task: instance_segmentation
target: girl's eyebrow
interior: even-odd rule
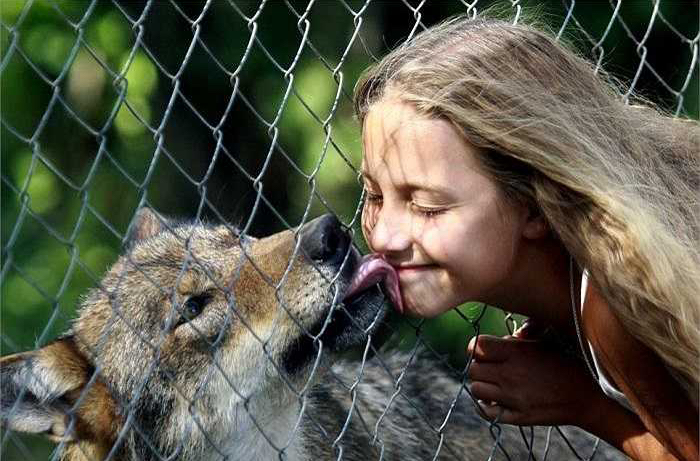
[[[448,187],[436,184],[429,184],[407,181],[402,183],[396,184],[397,189],[401,189],[405,190],[409,192],[418,191],[422,191],[436,194],[437,195],[445,197],[450,197],[454,195],[454,192]]]
[[[450,188],[435,184],[434,185],[409,181],[406,181],[401,183],[395,184],[395,187],[400,190],[411,192],[416,191],[423,191],[446,197],[451,197],[455,194]],[[371,182],[376,182],[370,174],[365,170],[361,168],[360,173],[363,177]]]

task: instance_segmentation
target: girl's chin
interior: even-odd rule
[[[428,294],[414,295],[410,292],[405,294],[403,298],[404,314],[411,317],[432,318],[437,316],[449,310],[452,306],[450,302],[444,298],[444,292],[441,296],[436,294],[432,296]]]
[[[448,300],[449,290],[440,278],[437,266],[421,266],[421,268],[415,269],[402,269],[398,271],[399,279],[403,300],[404,310],[404,314],[413,317],[429,318],[437,316],[443,313],[453,307],[450,298]]]

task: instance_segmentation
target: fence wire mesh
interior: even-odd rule
[[[44,347],[70,327],[78,306],[107,296],[106,327],[89,352],[104,355],[120,340],[123,350],[92,364],[72,402],[63,409],[71,435],[100,429],[81,427],[81,410],[93,404],[103,416],[110,414],[93,395],[107,376],[128,375],[128,388],[110,389],[119,425],[104,451],[71,443],[69,436],[50,444],[41,437],[2,429],[3,459],[59,459],[65,449],[92,459],[542,459],[615,459],[617,455],[570,428],[513,428],[479,419],[466,384],[468,338],[484,332],[502,334],[516,327],[518,319],[482,305],[468,304],[435,320],[394,319],[385,326],[392,335],[380,351],[377,332],[326,372],[332,354],[326,336],[340,313],[347,313],[349,330],[374,330],[338,299],[337,282],[343,271],[320,268],[299,285],[296,258],[304,249],[304,225],[323,212],[337,214],[363,249],[358,223],[361,201],[359,128],[352,118],[351,92],[361,71],[403,40],[454,14],[479,15],[494,1],[236,1],[6,1],[0,2],[2,182],[2,355]],[[697,3],[675,1],[548,2],[515,0],[498,3],[515,23],[534,10],[559,38],[574,42],[596,64],[629,83],[629,91],[645,95],[676,115],[698,119],[698,42]],[[163,221],[174,240],[164,243],[185,248],[174,264],[168,284],[137,254],[129,254],[116,280],[101,279],[105,270],[130,248],[128,235],[139,229],[136,211],[146,206],[164,215],[186,217],[194,222],[235,222],[227,228],[236,235],[235,279],[252,278],[250,289],[260,300],[256,309],[244,309],[207,259],[227,254],[212,226],[187,227],[176,221]],[[216,335],[203,323],[190,322],[208,360],[187,358],[187,348],[173,349],[167,328],[183,308],[195,315],[205,301],[179,298],[178,289],[191,281],[190,271],[201,273],[226,300]],[[166,326],[149,332],[122,292],[147,292],[155,287],[168,302]],[[301,339],[285,347],[310,356],[301,380],[288,366],[277,337],[296,330]],[[307,299],[332,300],[319,330],[310,329],[297,308]],[[276,248],[272,259],[251,236],[264,236],[291,229],[289,248]],[[233,353],[220,352],[234,326],[244,332]],[[22,412],[26,390],[3,411]],[[275,313],[268,329],[260,327],[265,308]],[[35,386],[49,386],[43,376],[34,376]],[[167,368],[177,362],[186,371]],[[211,244],[202,252],[201,237]]]

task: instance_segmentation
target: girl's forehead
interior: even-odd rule
[[[466,142],[460,134],[449,121],[443,119],[429,118],[418,113],[410,104],[395,100],[376,102],[370,109],[363,124],[363,138],[364,154],[362,164],[363,172],[370,176],[388,174],[396,179],[400,176],[432,176],[435,180],[448,181],[459,181],[464,179],[464,174],[480,172],[477,156],[478,152],[476,147]]]

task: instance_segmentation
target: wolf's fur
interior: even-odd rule
[[[2,358],[2,423],[6,429],[44,434],[61,444],[63,460],[249,459],[254,460],[279,459],[409,460],[432,459],[469,459],[504,458],[501,449],[494,450],[494,436],[503,430],[499,440],[512,459],[527,459],[527,447],[519,431],[511,427],[492,427],[478,417],[463,385],[427,359],[415,359],[403,375],[410,355],[391,354],[360,362],[338,361],[338,354],[353,346],[365,346],[387,314],[380,291],[374,288],[343,304],[342,300],[360,256],[328,217],[309,224],[297,234],[287,231],[261,239],[240,238],[230,227],[161,221],[153,212],[144,209],[135,221],[131,246],[83,301],[79,315],[68,333],[41,349]],[[550,460],[574,457],[556,433],[550,445]],[[205,306],[200,315],[182,313],[188,299],[198,299]],[[579,434],[573,438],[575,445],[593,447],[592,439]],[[335,240],[319,250],[314,238],[325,239],[328,231]],[[599,460],[618,456],[606,448]],[[544,439],[540,433],[536,446],[541,454]],[[322,255],[312,264],[312,256],[309,251]]]

